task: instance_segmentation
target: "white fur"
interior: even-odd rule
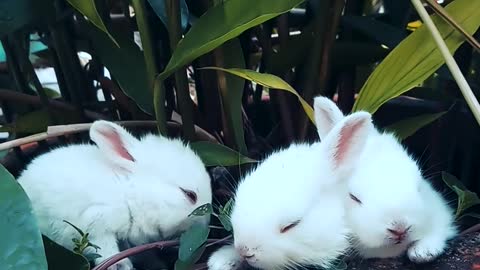
[[[412,261],[419,262],[431,261],[443,252],[446,246],[446,241],[456,235],[453,212],[440,194],[423,178],[418,165],[392,134],[378,132],[373,128],[360,159],[358,166],[349,179],[349,192],[363,202],[360,204],[349,198],[347,204],[347,221],[355,236],[354,244],[358,253],[365,258],[377,258],[394,257],[402,255],[407,251],[408,256]],[[342,119],[344,116],[335,104],[327,98],[317,97],[314,102],[315,114],[319,134],[321,139],[327,135],[332,124],[324,125],[330,119]],[[392,223],[401,223],[411,227],[408,238],[402,244],[395,244],[389,237],[388,229],[396,226]],[[330,113],[335,115],[324,115]]]
[[[90,136],[97,145],[86,144],[72,145],[55,149],[34,159],[23,172],[18,180],[29,196],[42,233],[67,248],[73,249],[72,238],[80,235],[62,220],[68,221],[88,233],[91,242],[101,247],[98,253],[103,256],[97,260],[96,264],[119,252],[117,240],[127,240],[137,245],[170,237],[185,229],[195,221],[208,222],[197,218],[186,218],[192,211],[202,204],[211,202],[210,178],[200,158],[187,146],[178,140],[151,135],[147,135],[138,140],[121,127],[113,123],[105,121],[97,121],[91,127]],[[106,131],[118,134],[125,149],[134,158],[133,162],[121,157],[112,148],[112,141],[101,134]],[[192,204],[179,187],[197,192],[197,204]],[[110,269],[132,269],[131,262],[127,259]]]
[[[208,263],[210,270],[236,270],[241,261],[241,250],[254,257],[245,260],[252,266],[263,269],[286,268],[301,265],[329,266],[333,260],[345,252],[349,245],[347,237],[349,232],[345,224],[344,207],[344,198],[346,194],[346,184],[340,180],[353,169],[357,160],[357,156],[362,150],[368,134],[373,127],[369,113],[361,113],[351,116],[334,129],[328,139],[321,143],[310,144],[293,144],[287,148],[273,153],[241,181],[236,191],[235,200],[231,215],[234,237],[234,246],[225,246],[211,256]],[[281,228],[297,220],[301,220],[298,225],[281,234]]]

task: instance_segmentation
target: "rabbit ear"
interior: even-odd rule
[[[314,99],[314,111],[315,121],[317,129],[318,134],[321,140],[323,140],[336,124],[340,122],[345,117],[341,111],[334,102],[325,97],[319,96]]]
[[[95,142],[99,149],[112,164],[120,169],[130,171],[135,160],[130,151],[129,151],[138,140],[122,127],[114,123],[102,120],[93,122],[89,132],[91,140]]]
[[[346,117],[337,124],[333,128],[327,135],[322,143],[327,151],[327,158],[330,163],[334,173],[342,177],[347,177],[350,172],[354,169],[366,144],[367,139],[374,127],[372,123],[371,114],[364,112],[356,112]]]

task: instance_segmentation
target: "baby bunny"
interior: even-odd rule
[[[354,244],[359,255],[366,258],[375,258],[396,257],[402,255],[406,252],[411,261],[420,263],[430,261],[438,256],[444,251],[448,239],[456,235],[453,212],[440,194],[424,179],[416,162],[405,150],[392,134],[382,133],[373,128],[363,152],[360,156],[357,168],[352,174],[348,182],[349,196],[347,206],[347,222],[354,235]],[[341,123],[344,116],[338,107],[330,99],[323,97],[315,97],[314,102],[315,118],[320,139],[328,139],[329,133],[335,131],[334,126]]]
[[[210,270],[227,270],[238,269],[244,261],[256,268],[267,269],[289,268],[295,266],[328,266],[349,247],[348,230],[345,223],[344,208],[344,197],[348,195],[345,183],[340,180],[349,176],[366,141],[368,135],[373,127],[370,114],[361,111],[344,119],[329,135],[322,143],[306,144],[294,144],[269,156],[254,170],[244,177],[238,186],[231,215],[231,221],[233,229],[234,244],[225,246],[213,253],[209,259],[208,264]]]
[[[72,238],[80,236],[65,220],[89,233],[89,240],[100,247],[98,252],[102,257],[96,260],[96,264],[120,251],[116,241],[125,240],[136,245],[171,237],[186,229],[195,222],[209,222],[205,218],[195,217],[186,218],[198,206],[212,201],[210,178],[200,158],[187,146],[180,141],[150,134],[138,139],[133,136],[120,126],[111,122],[103,121],[95,121],[90,129],[90,138],[97,145],[87,144],[71,145],[55,149],[34,159],[22,173],[18,180],[30,198],[42,233],[67,248],[74,248]],[[128,270],[133,268],[130,259],[125,259],[108,269]]]

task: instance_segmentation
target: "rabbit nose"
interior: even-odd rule
[[[245,246],[240,246],[242,247],[237,248],[239,254],[242,258],[247,259],[253,258],[255,256],[254,254],[249,248]]]
[[[401,241],[406,238],[407,235],[411,227],[412,226],[407,227],[403,226],[399,226],[399,227],[392,228],[388,228],[387,230],[396,240]]]
[[[406,229],[387,229],[389,233],[393,235],[394,236],[401,236],[406,234],[407,233]]]

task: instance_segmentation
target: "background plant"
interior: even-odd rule
[[[230,198],[236,181],[256,162],[275,149],[296,141],[317,140],[311,117],[313,96],[322,95],[335,99],[343,111],[366,110],[374,113],[374,121],[380,128],[396,132],[408,148],[420,161],[425,172],[439,190],[450,191],[447,196],[458,200],[457,217],[465,228],[476,223],[480,172],[477,165],[480,131],[427,29],[423,27],[409,1],[387,0],[278,0],[272,1],[228,0],[7,0],[0,3],[0,36],[2,47],[0,59],[0,104],[2,111],[3,165],[15,176],[31,158],[55,145],[86,139],[87,124],[97,119],[120,121],[134,132],[157,131],[164,135],[181,137],[188,141],[202,158],[212,174],[215,202],[191,214],[213,215],[211,228],[195,226],[177,241],[149,246],[178,248],[178,257],[165,261],[179,270],[202,266],[212,244],[232,233],[228,218],[232,202]],[[480,2],[468,0],[440,1],[445,10],[439,9],[429,0],[429,11],[439,14],[431,16],[477,97],[480,85],[478,49],[475,44],[480,24]],[[44,236],[42,246],[36,225],[26,206],[19,211],[29,217],[28,226],[16,232],[37,231],[28,235],[38,252],[29,261],[43,264],[34,269],[45,269],[45,259],[51,269],[89,269],[84,257],[61,248]],[[19,188],[1,187],[0,198],[14,197],[15,205],[28,205],[28,199]],[[13,245],[25,254],[24,239],[11,239],[0,247],[1,261],[8,260],[4,252]],[[8,214],[16,213],[2,200],[1,208]],[[14,227],[9,222],[0,229],[8,235]],[[2,182],[11,183],[13,178],[7,173],[2,175]],[[53,84],[43,74],[53,73]],[[19,264],[14,269],[28,269]]]

